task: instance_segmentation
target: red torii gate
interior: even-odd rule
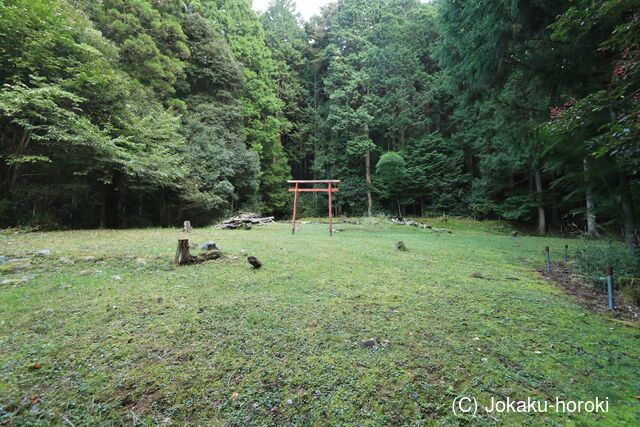
[[[294,199],[292,223],[292,234],[295,234],[295,228],[297,208],[297,198],[299,192],[328,192],[328,203],[329,225],[329,231],[332,236],[332,193],[339,190],[336,188],[332,188],[332,184],[336,184],[340,182],[340,180],[289,180],[286,182],[295,184],[295,188],[289,190],[289,192],[294,192]],[[299,184],[328,184],[327,188],[299,188]]]

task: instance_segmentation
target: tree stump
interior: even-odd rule
[[[183,230],[183,232],[188,233],[192,233],[193,231],[190,221],[184,221]]]
[[[189,247],[189,243],[188,239],[179,239],[178,244],[175,255],[175,262],[180,265],[189,264],[193,263],[195,261],[195,257],[190,254]]]

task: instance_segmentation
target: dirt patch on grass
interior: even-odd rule
[[[621,301],[618,295],[614,295],[615,312],[610,312],[608,308],[608,295],[583,282],[579,276],[573,273],[568,265],[562,262],[552,262],[552,272],[547,272],[544,266],[535,270],[549,282],[553,283],[562,290],[567,293],[576,297],[580,303],[591,311],[603,314],[606,313],[616,318],[640,322],[640,310],[636,307],[630,306]]]

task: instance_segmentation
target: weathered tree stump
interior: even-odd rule
[[[192,233],[193,231],[190,221],[184,221],[183,230],[183,232],[188,233]]]
[[[196,262],[196,258],[190,254],[189,247],[189,243],[188,239],[179,239],[178,244],[175,255],[175,262],[180,265],[189,264]]]

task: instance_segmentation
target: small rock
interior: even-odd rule
[[[77,261],[95,261],[96,257],[94,256],[85,256],[78,258]]]
[[[0,285],[5,285],[14,284],[12,285],[23,283],[26,281],[22,279],[5,279],[0,282]]]
[[[133,255],[128,255],[124,257],[127,259],[132,259],[137,258]]]
[[[252,265],[254,269],[258,269],[261,268],[262,264],[257,258],[253,256],[249,256],[248,258],[247,256],[247,261]]]
[[[81,275],[85,275],[92,274],[95,272],[91,270],[83,270],[78,273]]]
[[[377,341],[375,338],[371,338],[369,339],[361,340],[360,343],[363,347],[367,347],[369,348],[374,347],[377,345]]]
[[[395,243],[395,250],[400,251],[407,251],[407,249],[405,245],[402,241],[399,241]]]
[[[287,399],[287,401],[286,401],[288,405],[293,405],[294,403],[292,399]]]
[[[25,281],[37,278],[38,276],[35,274],[29,274],[31,275],[27,275],[23,276],[21,280]]]
[[[474,337],[473,339],[474,341],[478,341],[481,339],[478,337]]]
[[[113,279],[119,281],[123,280],[122,279],[119,275],[114,275],[110,277]]]
[[[107,265],[107,262],[105,261],[100,261],[96,262],[96,265]]]
[[[146,265],[149,263],[143,258],[138,258],[135,260],[136,264],[142,265]]]
[[[218,250],[218,248],[215,241],[209,241],[205,243],[199,248],[202,250]]]
[[[46,257],[51,255],[51,251],[47,249],[42,250],[38,251],[34,254],[37,256]]]
[[[480,360],[484,363],[488,362],[488,358],[485,357]]]
[[[248,252],[244,249],[242,249],[241,248],[240,253],[242,256],[246,256]]]
[[[60,256],[59,261],[65,263],[70,261],[70,258],[65,257],[61,257]]]

